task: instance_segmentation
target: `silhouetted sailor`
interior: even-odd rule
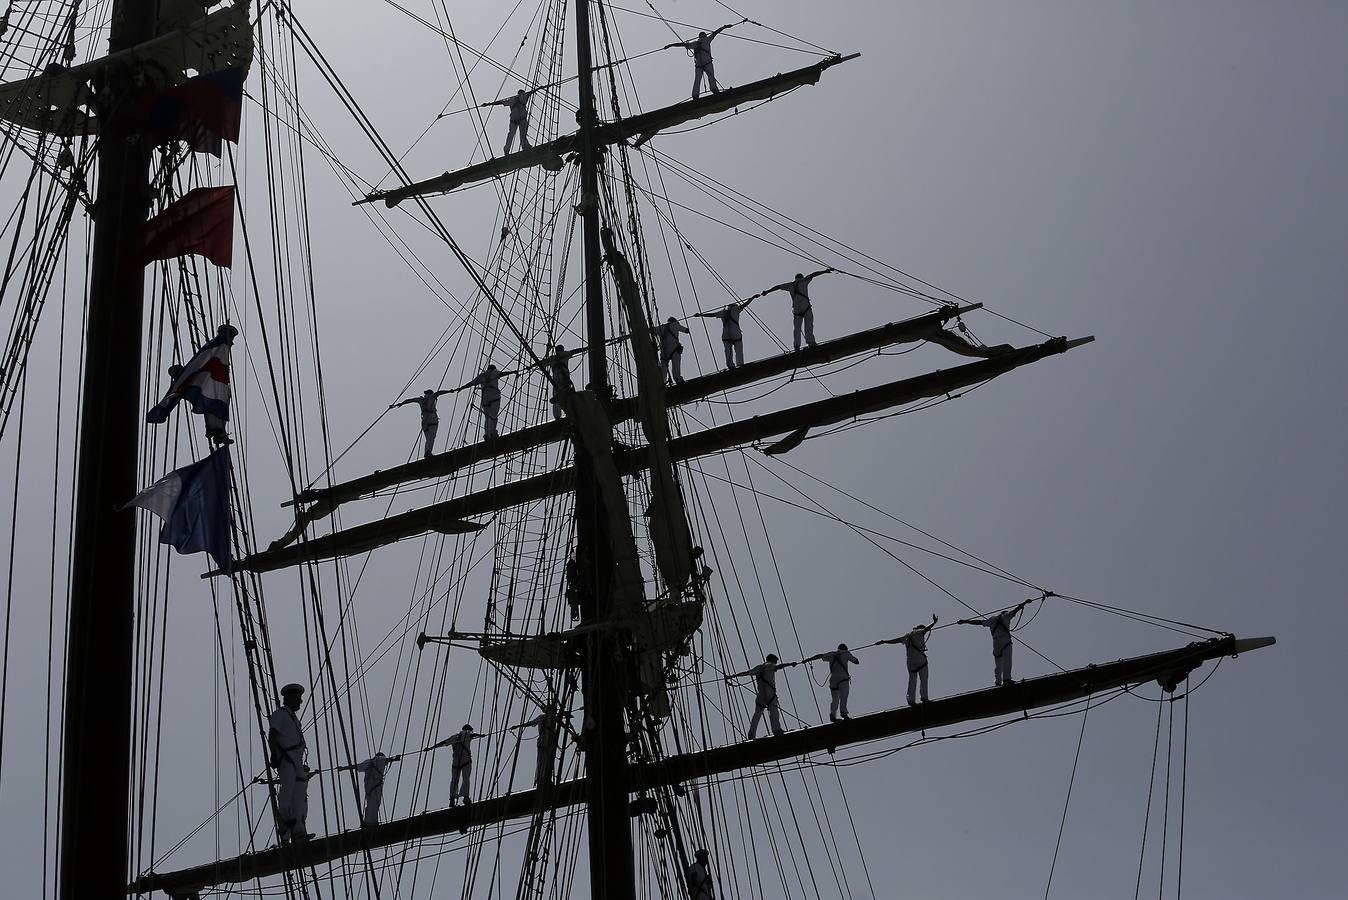
[[[994,669],[996,686],[1008,685],[1012,683],[1012,672],[1013,642],[1011,634],[1013,619],[1036,598],[1031,598],[1009,609],[985,618],[977,619],[961,619],[956,623],[982,626],[990,629],[993,641]]]
[[[717,312],[697,313],[697,317],[716,318],[722,322],[722,339],[727,369],[732,369],[744,364],[743,342],[740,321],[741,314],[753,298],[732,303]]]
[[[450,805],[454,806],[457,799],[462,798],[465,805],[471,802],[468,791],[472,765],[471,741],[482,736],[475,734],[471,724],[465,724],[458,733],[434,746],[448,746],[452,748],[452,756],[451,763],[452,773],[450,791]]]
[[[515,731],[531,727],[537,727],[535,787],[545,787],[553,784],[553,774],[561,731],[564,726],[561,713],[554,707],[549,705],[536,717],[515,727]]]
[[[452,392],[448,390],[436,390],[426,389],[420,397],[409,398],[389,406],[390,410],[409,404],[415,404],[419,406],[421,414],[421,425],[424,437],[424,458],[431,458],[439,422],[437,408],[437,400],[441,396]]]
[[[850,677],[849,664],[859,664],[859,660],[850,652],[846,644],[839,644],[836,650],[824,652],[808,658],[804,662],[819,660],[827,661],[829,668],[829,686],[831,694],[830,711],[830,721],[836,721],[839,715],[845,720],[850,718],[848,707],[848,699],[850,692]]]
[[[878,642],[878,644],[902,644],[906,646],[908,678],[906,702],[910,706],[915,705],[917,685],[920,681],[920,694],[922,703],[928,702],[928,686],[929,668],[926,647],[926,642],[930,632],[939,620],[934,613],[930,624],[917,626],[905,635],[892,639]]]
[[[713,887],[713,880],[708,866],[709,854],[706,849],[698,849],[695,854],[695,861],[689,864],[686,874],[688,885],[690,900],[714,900]]]
[[[483,372],[470,381],[454,390],[461,391],[476,386],[480,388],[480,403],[483,416],[484,430],[484,439],[491,440],[498,436],[498,423],[501,399],[499,380],[502,376],[516,374],[515,372],[498,370],[493,364],[489,364]]]
[[[510,154],[516,133],[518,132],[522,150],[529,150],[532,146],[528,138],[528,101],[531,93],[521,89],[514,96],[499,100],[481,104],[482,108],[497,105],[507,106],[510,110],[509,131],[507,141],[504,148],[504,155]]]
[[[808,292],[810,282],[818,276],[835,272],[831,267],[805,275],[797,273],[792,281],[771,287],[760,294],[766,294],[781,290],[789,293],[791,297],[793,317],[793,344],[795,351],[801,348],[802,326],[808,346],[816,345],[814,333],[814,317],[811,300]]]
[[[693,57],[695,65],[695,76],[691,97],[695,100],[700,97],[702,80],[706,77],[709,89],[713,94],[719,93],[720,89],[715,77],[711,45],[713,40],[722,32],[738,23],[732,23],[716,29],[712,33],[702,32],[693,40],[666,45],[665,49],[681,47],[689,51]]]
[[[560,343],[553,348],[553,353],[541,361],[547,368],[551,390],[551,406],[554,419],[559,421],[564,415],[561,403],[563,396],[574,391],[569,362],[570,355]]]
[[[281,688],[282,703],[269,715],[268,744],[270,765],[276,770],[278,781],[277,811],[278,819],[277,832],[280,843],[308,840],[311,836],[306,828],[308,767],[305,762],[306,744],[297,714],[303,702],[304,686],[292,682]]]
[[[769,653],[765,658],[765,662],[746,671],[725,677],[725,681],[730,682],[732,678],[752,676],[755,682],[755,711],[749,724],[748,739],[754,739],[760,722],[766,711],[772,733],[777,736],[784,733],[780,720],[780,707],[775,682],[777,670],[796,665],[797,663],[779,664],[777,655]]]
[[[658,328],[660,344],[660,354],[663,375],[668,379],[672,364],[673,379],[675,383],[682,383],[684,379],[681,374],[681,356],[684,348],[679,338],[679,333],[690,333],[676,317],[672,316]]]
[[[362,823],[365,827],[378,824],[386,771],[389,765],[399,757],[388,757],[381,751],[370,758],[356,765],[354,770],[363,774],[364,804]]]

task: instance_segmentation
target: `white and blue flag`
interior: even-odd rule
[[[231,468],[228,447],[220,447],[203,460],[172,472],[157,481],[128,502],[125,506],[134,506],[153,512],[164,521],[158,540],[185,554],[204,551],[210,555],[223,573],[231,570],[229,493]]]

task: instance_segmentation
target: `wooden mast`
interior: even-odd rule
[[[629,797],[624,710],[626,702],[616,633],[597,627],[588,638],[581,677],[585,708],[585,768],[591,897],[595,900],[635,900],[635,872],[627,805]],[[599,199],[599,176],[603,149],[595,134],[598,123],[590,39],[590,0],[575,0],[579,96],[578,113],[581,186],[580,211],[583,227],[585,300],[588,346],[589,388],[606,407],[612,398],[607,371]],[[603,623],[611,614],[614,563],[606,514],[590,456],[580,439],[576,439],[576,524],[581,626]]]
[[[63,741],[62,815],[59,850],[59,896],[71,900],[116,896],[124,891],[128,864],[128,799],[130,795],[136,520],[134,510],[116,508],[136,493],[139,428],[144,269],[135,260],[133,237],[147,217],[150,143],[127,139],[126,118],[139,90],[135,62],[107,67],[99,92],[98,186],[96,198],[78,456]],[[110,20],[109,54],[115,54],[155,37],[157,4],[148,0],[116,0]]]

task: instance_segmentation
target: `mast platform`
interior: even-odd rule
[[[945,726],[1015,714],[1083,698],[1111,689],[1157,681],[1172,687],[1205,661],[1273,646],[1275,637],[1243,639],[1224,635],[1171,650],[1094,665],[949,697],[912,707],[893,709],[759,739],[670,757],[653,764],[632,766],[632,792],[636,792],[799,758],[852,745]],[[146,893],[159,889],[174,897],[192,897],[205,888],[243,882],[330,862],[362,852],[583,804],[588,794],[584,778],[480,801],[468,806],[442,809],[284,847],[278,847],[173,872],[144,874],[128,887],[128,893]]]

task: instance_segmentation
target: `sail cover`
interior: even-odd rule
[[[616,245],[612,231],[606,227],[600,232],[604,247],[628,321],[637,379],[637,408],[650,453],[651,499],[646,512],[650,536],[654,549],[658,568],[671,597],[677,597],[688,582],[692,566],[692,541],[682,494],[675,477],[674,467],[668,448],[668,426],[664,392],[664,381],[655,349],[651,339],[651,329],[630,263]]]
[[[638,147],[659,132],[687,122],[730,110],[746,103],[768,99],[795,88],[817,83],[825,69],[860,56],[853,54],[845,56],[835,55],[812,65],[692,100],[600,125],[596,131],[596,139],[602,146],[635,139]],[[446,193],[463,186],[535,166],[557,171],[563,167],[565,155],[579,149],[579,134],[572,134],[523,150],[393,190],[372,193],[355,204],[382,201],[391,208],[409,198]]]

